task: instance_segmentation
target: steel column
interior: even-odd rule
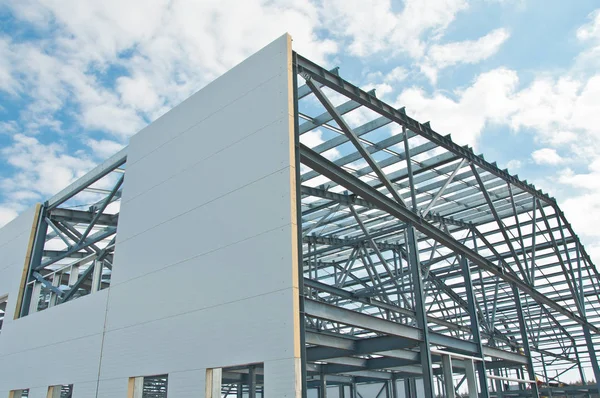
[[[488,384],[487,379],[487,372],[484,359],[480,329],[477,307],[476,298],[473,287],[470,268],[468,260],[463,256],[461,256],[460,261],[464,279],[469,313],[471,330],[474,341],[478,348],[480,356],[482,360],[476,363],[477,368],[482,398],[489,398]]]
[[[520,293],[517,287],[513,284],[512,289],[514,297],[522,340],[523,344],[524,353],[527,359],[527,367],[528,373],[530,380],[534,380],[536,378],[532,360],[529,342],[529,338],[527,332],[525,320],[523,314],[522,304],[521,302]],[[531,387],[532,391],[534,397],[539,397],[539,392],[537,384],[533,383]]]
[[[423,371],[423,380],[425,395],[428,398],[432,398],[435,396],[433,379],[433,370],[430,349],[429,331],[428,328],[424,297],[424,286],[419,262],[418,247],[414,226],[410,225],[407,229],[409,262],[413,279],[415,303],[414,302],[417,324],[421,331],[422,336],[422,340],[419,344],[420,350],[421,363]]]

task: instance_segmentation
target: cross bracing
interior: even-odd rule
[[[600,378],[596,352],[600,344],[600,275],[556,201],[539,190],[464,147],[408,116],[403,108],[396,109],[341,78],[338,70],[329,71],[294,53],[294,88],[299,244],[302,248],[300,262],[304,389],[338,385],[356,392],[356,383],[381,383],[392,397],[398,380],[406,380],[407,392],[416,378],[421,379],[427,397],[439,392],[435,384],[449,368],[462,377],[455,387],[469,385],[469,393],[478,385],[481,396],[538,396],[535,378],[551,382],[566,372],[577,373],[581,379]],[[127,147],[42,205],[40,209],[32,254],[20,311],[21,316],[89,294],[109,286],[115,242],[118,238],[119,201],[126,178]],[[241,384],[235,372],[224,379],[230,387]],[[598,386],[572,388],[572,394],[587,394]],[[521,390],[505,390],[506,381],[520,386]]]
[[[33,244],[24,292],[19,308],[20,316],[45,309],[100,290],[110,285],[113,256],[115,246],[121,195],[125,172],[126,150],[123,150],[95,168],[87,174],[40,206],[36,220],[36,234]]]
[[[341,383],[423,377],[426,394],[434,392],[434,380],[442,372],[440,351],[479,357],[475,362],[480,388],[486,385],[484,396],[514,394],[505,390],[503,376],[548,380],[560,373],[575,369],[585,381],[585,370],[591,369],[597,381],[600,377],[595,351],[600,330],[599,273],[554,199],[466,148],[460,146],[421,123],[376,98],[375,93],[363,91],[339,77],[339,70],[328,71],[296,54],[299,153],[305,318],[309,381],[332,376],[331,383]],[[538,395],[537,385],[522,383],[521,395]],[[371,341],[390,338],[383,346],[368,348]],[[462,364],[456,356],[452,365]]]

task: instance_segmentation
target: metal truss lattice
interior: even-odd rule
[[[475,153],[432,130],[428,122],[423,124],[376,98],[375,92],[366,92],[340,78],[338,70],[328,71],[295,53],[297,138],[300,166],[298,194],[301,198],[306,358],[309,384],[351,384],[423,377],[426,396],[434,396],[435,380],[442,375],[444,357],[455,359],[454,365],[468,370],[474,363],[482,396],[505,394],[507,381],[521,380],[522,394],[538,396],[536,377],[548,383],[573,370],[585,381],[585,370],[592,368],[597,381],[600,377],[595,351],[600,345],[600,274],[554,199]]]
[[[122,187],[125,176],[125,168],[126,158],[125,151],[121,151],[53,197],[38,208],[36,231],[20,307],[20,316],[24,316],[106,288],[110,285]]]

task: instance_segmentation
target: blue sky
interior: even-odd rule
[[[476,151],[556,197],[596,262],[600,262],[600,117],[600,3],[590,0],[563,1],[553,0],[440,0],[372,1],[359,0],[287,1],[247,1],[89,0],[0,0],[0,226],[37,201],[41,202],[123,146],[133,134],[228,69],[286,31],[292,35],[296,51],[327,67],[341,66],[340,75],[363,88],[375,88],[379,97],[397,106],[405,106],[410,115],[422,121],[430,120],[433,128],[460,143],[474,146]]]

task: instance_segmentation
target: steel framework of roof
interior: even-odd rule
[[[342,79],[336,70],[329,71],[294,53],[293,67],[296,119],[297,196],[302,290],[301,300],[304,388],[319,388],[321,398],[326,395],[326,386],[340,385],[340,395],[358,396],[356,383],[381,383],[380,395],[397,397],[398,380],[403,379],[408,396],[415,395],[415,378],[421,379],[427,397],[442,391],[435,381],[444,380],[445,392],[468,384],[470,395],[479,383],[480,396],[537,396],[549,389],[531,382],[538,377],[547,382],[574,368],[585,382],[585,368],[592,368],[596,383],[600,382],[600,369],[595,348],[600,347],[600,274],[554,199],[433,130],[428,123],[422,124],[376,98],[374,92],[366,92]],[[109,286],[121,191],[127,155],[126,148],[42,205],[19,315],[23,316]],[[587,394],[600,392],[599,383],[584,387],[563,387],[555,393]],[[506,381],[519,381],[520,390],[506,390]],[[73,208],[84,201],[93,203],[85,210]]]

